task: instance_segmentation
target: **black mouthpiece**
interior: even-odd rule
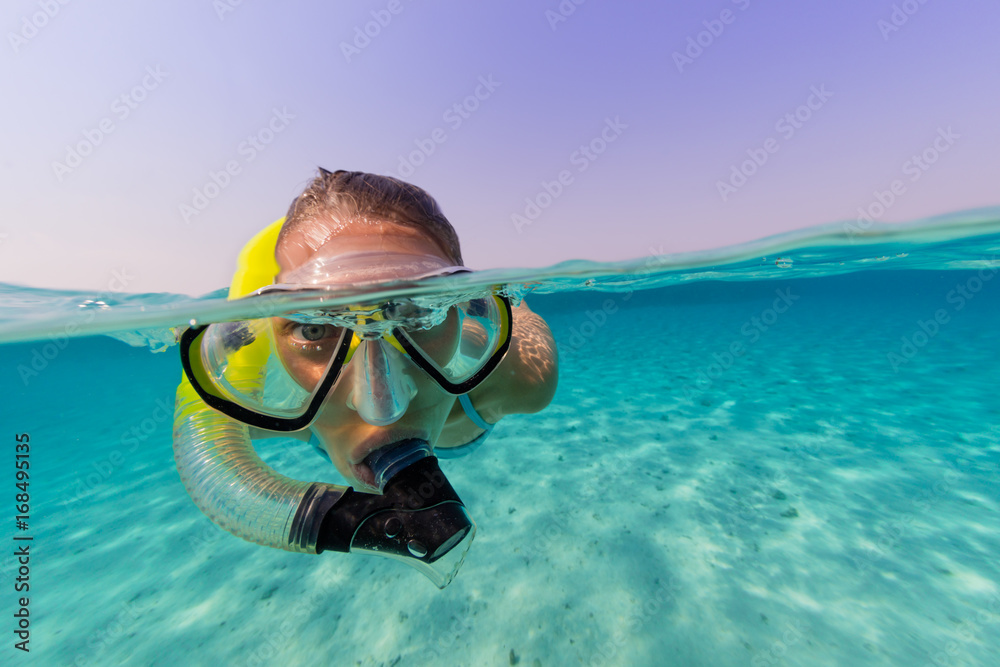
[[[330,550],[348,552],[353,547],[373,551],[386,551],[397,556],[433,562],[466,536],[472,526],[461,500],[441,470],[435,457],[429,455],[418,459],[393,475],[384,485],[382,495],[363,493],[348,489],[322,520],[318,541],[319,552]]]

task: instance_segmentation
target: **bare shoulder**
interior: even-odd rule
[[[475,406],[483,406],[482,412],[488,421],[494,422],[506,414],[535,413],[545,408],[552,401],[558,382],[558,354],[552,333],[544,319],[533,312],[524,301],[512,310],[513,316],[511,345],[504,359],[486,382],[470,394]]]

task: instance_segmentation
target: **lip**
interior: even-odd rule
[[[394,430],[390,432],[377,434],[358,443],[352,448],[348,460],[348,464],[355,479],[371,490],[378,491],[373,471],[364,461],[371,453],[380,448],[395,443],[412,438],[426,440],[430,440],[426,432],[414,430]]]

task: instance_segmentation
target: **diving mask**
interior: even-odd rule
[[[331,308],[309,308],[286,315],[212,324],[187,330],[181,338],[181,356],[186,375],[201,398],[212,407],[241,422],[274,431],[295,431],[311,424],[329,393],[343,377],[350,377],[354,384],[347,404],[372,425],[388,425],[401,418],[416,390],[414,375],[423,373],[446,392],[455,395],[467,393],[484,381],[503,359],[511,342],[512,309],[508,297],[493,290],[447,296],[434,295]],[[258,290],[257,295],[292,291],[303,296],[322,296],[323,290],[279,285]]]

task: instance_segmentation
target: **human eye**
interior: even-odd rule
[[[305,351],[321,351],[323,346],[332,345],[339,339],[343,329],[327,324],[302,322],[290,320],[283,320],[279,329],[279,333],[288,344]]]
[[[317,342],[321,341],[329,336],[328,329],[333,328],[328,325],[316,324],[299,324],[293,328],[293,336],[305,342]]]

